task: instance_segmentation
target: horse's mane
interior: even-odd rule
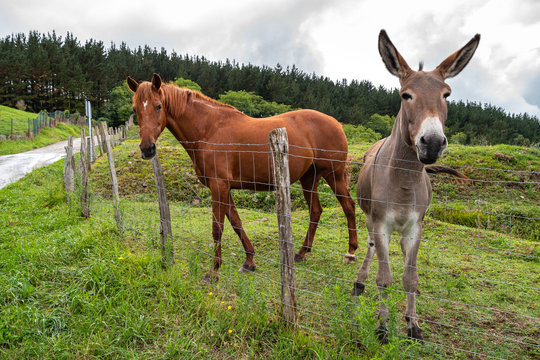
[[[176,114],[183,112],[184,108],[196,99],[201,100],[204,102],[208,102],[212,105],[229,109],[240,111],[233,106],[219,102],[205,95],[198,91],[186,88],[182,88],[172,84],[163,84],[162,87],[163,92],[166,102],[166,106],[171,113]]]
[[[182,114],[186,106],[196,99],[200,100],[204,102],[208,102],[214,106],[222,107],[228,109],[239,110],[233,106],[219,102],[205,95],[198,91],[179,87],[173,84],[162,84],[161,88],[165,99],[165,103],[164,105],[170,113],[178,115]],[[134,103],[143,101],[151,96],[152,86],[151,82],[144,82],[140,84],[132,103]]]

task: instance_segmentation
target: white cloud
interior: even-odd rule
[[[380,59],[377,48],[378,31],[383,28],[387,30],[393,42],[414,69],[422,59],[427,70],[434,68],[447,56],[461,47],[476,33],[482,34],[480,45],[472,61],[460,75],[448,81],[454,90],[452,98],[494,104],[514,113],[525,112],[540,116],[538,81],[531,81],[540,75],[540,2],[533,0],[459,0],[443,3],[430,0],[415,0],[395,2],[372,0],[303,1],[299,0],[250,0],[190,2],[180,1],[112,1],[96,0],[90,3],[80,0],[64,1],[0,0],[0,36],[35,30],[46,33],[55,30],[59,36],[71,31],[82,43],[91,38],[102,41],[107,45],[112,41],[118,44],[124,40],[131,48],[147,45],[184,54],[204,56],[212,60],[234,59],[241,63],[274,66],[279,62],[283,66],[294,64],[306,73],[314,72],[335,80],[343,78],[373,81],[376,86],[398,87],[398,80],[388,73]]]

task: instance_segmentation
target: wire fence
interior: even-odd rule
[[[522,171],[461,165],[456,167],[471,178],[464,185],[445,175],[430,175],[433,187],[433,200],[425,218],[417,266],[419,283],[416,303],[420,325],[424,332],[424,344],[407,350],[406,356],[412,358],[483,358],[506,359],[540,357],[540,269],[538,200],[540,173],[535,170]],[[343,260],[348,248],[349,229],[340,205],[328,184],[321,180],[318,191],[323,210],[312,249],[304,261],[296,264],[297,327],[306,333],[348,346],[362,355],[364,336],[375,328],[380,291],[375,282],[376,260],[365,283],[365,292],[359,297],[352,296],[353,286],[367,246],[368,234],[363,213],[356,207],[359,245],[356,264],[348,264]],[[231,300],[250,301],[253,307],[273,317],[281,306],[280,293],[281,284],[278,231],[273,192],[257,192],[239,189],[232,192],[245,232],[254,245],[257,271],[246,275],[238,272],[245,258],[244,250],[234,230],[226,220],[221,244],[223,265],[219,271],[219,284],[207,285]],[[212,201],[209,190],[199,182],[188,154],[178,145],[163,145],[158,147],[165,176],[172,223],[172,236],[176,265],[195,281],[200,281],[213,264],[215,246],[212,234]],[[115,165],[119,185],[123,232],[131,252],[145,252],[157,247],[160,229],[159,206],[156,199],[150,163],[140,159],[137,139],[125,139],[123,146],[115,148]],[[402,340],[408,336],[404,319],[406,294],[400,281],[404,268],[399,236],[393,233],[389,247],[389,263],[395,281],[388,290],[392,321],[391,333]],[[91,216],[106,222],[113,222],[110,186],[105,159],[101,158],[93,166],[89,192]],[[301,186],[295,182],[291,187],[293,240],[295,251],[300,248],[310,223],[309,211],[303,199]],[[245,154],[270,153],[269,144],[244,145],[240,151],[237,144],[219,144],[220,150],[230,158],[246,159]],[[350,174],[349,188],[354,198],[357,176],[363,164],[363,154],[349,153],[347,164]],[[258,181],[258,186],[271,185],[271,181]],[[295,156],[292,145],[290,157]],[[399,168],[408,169],[405,163]],[[271,167],[271,159],[265,166]]]
[[[38,136],[42,129],[49,127],[56,127],[60,122],[84,125],[84,117],[74,115],[68,116],[62,111],[57,111],[50,113],[43,110],[39,112],[35,118],[3,119],[0,118],[0,140],[22,140]]]

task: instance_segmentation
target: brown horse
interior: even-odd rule
[[[354,202],[349,193],[345,173],[348,144],[340,123],[331,117],[313,110],[298,110],[267,118],[251,118],[233,107],[215,101],[198,92],[163,83],[159,75],[154,74],[151,82],[138,83],[129,76],[126,83],[134,93],[133,104],[140,127],[140,150],[144,159],[151,159],[156,153],[156,140],[166,127],[183,146],[191,158],[199,180],[210,189],[212,199],[213,221],[212,232],[215,245],[214,268],[205,275],[205,279],[210,281],[218,278],[217,272],[222,262],[221,251],[221,240],[225,215],[239,237],[245,250],[246,259],[239,271],[255,271],[254,248],[244,231],[231,194],[231,189],[248,189],[258,191],[269,191],[274,188],[268,134],[273,129],[285,127],[288,135],[290,151],[290,183],[300,180],[304,196],[309,208],[310,221],[303,245],[294,258],[300,262],[311,249],[315,233],[322,211],[317,189],[320,178],[324,178],[337,197],[347,218],[349,235],[349,249],[345,257],[348,262],[354,262],[357,242]]]
[[[377,285],[385,298],[384,289],[392,284],[392,277],[389,264],[389,244],[391,232],[396,231],[401,234],[401,247],[404,257],[403,283],[407,298],[406,315],[409,337],[422,340],[422,331],[419,327],[415,305],[415,298],[418,282],[416,262],[422,233],[422,221],[432,198],[432,190],[427,172],[447,172],[459,177],[464,177],[454,170],[438,166],[426,167],[438,159],[447,145],[447,140],[444,134],[444,127],[447,116],[447,106],[446,99],[450,94],[451,90],[445,79],[455,76],[468,64],[478,45],[481,36],[476,35],[469,43],[442,62],[435,70],[428,72],[412,70],[394,46],[383,29],[379,36],[379,52],[388,70],[400,79],[402,103],[390,136],[374,144],[366,153],[364,165],[359,175],[357,193],[359,204],[365,214],[368,231],[368,245],[366,257],[358,273],[353,292],[355,296],[363,292],[365,282],[375,250],[378,260]],[[380,340],[386,340],[388,311],[382,302],[379,311],[380,324],[378,329]]]

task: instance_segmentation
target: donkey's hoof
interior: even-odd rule
[[[208,284],[217,283],[219,279],[219,275],[217,273],[213,272],[207,272],[204,276],[202,280],[202,282]]]
[[[358,296],[362,294],[363,293],[365,289],[365,285],[362,283],[355,281],[354,284],[353,290],[353,294],[354,296]]]
[[[386,326],[382,324],[376,329],[376,334],[379,340],[382,344],[387,344],[388,342],[388,330]]]
[[[294,257],[294,261],[296,262],[300,262],[304,261],[304,257],[297,253],[296,253]]]
[[[255,271],[256,267],[254,264],[244,264],[239,268],[239,272],[245,273],[250,272],[251,272]]]
[[[347,253],[346,255],[345,253],[345,259],[346,263],[350,264],[355,263],[357,259],[356,255]]]
[[[408,337],[412,339],[416,340],[423,344],[423,342],[422,329],[417,326],[412,326],[414,327],[408,328]]]

